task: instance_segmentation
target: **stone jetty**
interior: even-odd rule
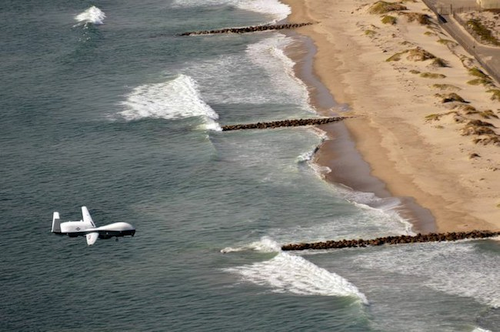
[[[221,126],[223,131],[241,130],[256,129],[272,129],[282,127],[295,127],[299,126],[320,125],[340,121],[354,117],[330,117],[328,118],[297,119],[285,120],[278,121],[262,122],[246,124],[241,124],[229,125]]]
[[[304,26],[311,25],[314,23],[294,23],[292,24],[276,24],[253,26],[244,27],[236,28],[237,27],[231,28],[226,28],[214,30],[206,30],[186,32],[179,34],[179,36],[204,35],[207,34],[214,34],[235,33],[239,34],[244,33],[248,33],[264,31],[271,30],[277,30],[298,28]]]
[[[483,230],[476,230],[468,232],[458,232],[440,233],[418,234],[413,236],[409,235],[391,236],[377,238],[369,240],[360,239],[350,240],[330,241],[309,243],[289,244],[283,245],[281,249],[284,251],[301,250],[313,250],[336,249],[362,247],[388,245],[416,243],[432,242],[455,241],[467,239],[474,239],[494,237],[500,235],[500,231],[495,232]]]

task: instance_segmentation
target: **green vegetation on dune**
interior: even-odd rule
[[[420,13],[412,12],[407,13],[403,12],[401,12],[401,15],[403,15],[407,18],[408,22],[412,22],[416,21],[418,23],[422,25],[429,25],[432,23],[431,18],[429,15]]]
[[[431,59],[435,59],[436,57],[432,54],[424,49],[420,47],[416,47],[416,48],[408,50],[408,54],[407,58],[408,60],[417,61],[425,61]]]
[[[437,73],[425,72],[424,73],[420,73],[420,77],[425,78],[435,79],[439,79],[446,78],[446,75]]]
[[[381,21],[382,21],[383,24],[388,24],[395,25],[397,22],[397,18],[393,16],[388,15],[384,15],[386,16],[383,16]]]
[[[448,39],[444,39],[440,38],[437,42],[439,43],[450,47],[454,47],[458,45],[458,43],[454,41]]]
[[[494,85],[492,80],[490,76],[484,73],[483,71],[476,67],[472,67],[468,71],[471,76],[477,77],[478,78],[474,79],[467,82],[469,85],[477,85],[490,86]]]
[[[387,62],[396,61],[402,60],[401,59],[402,55],[407,52],[405,51],[403,52],[396,53],[390,57],[386,59]]]
[[[468,71],[470,75],[475,76],[481,78],[486,78],[490,79],[490,77],[477,67],[472,67],[474,68],[470,68]]]
[[[395,3],[383,1],[378,1],[372,5],[368,11],[372,14],[384,14],[388,13],[392,11],[398,11],[407,10],[408,8],[400,3]]]
[[[463,103],[467,103],[461,96],[456,93],[452,92],[453,93],[441,94],[435,94],[435,96],[441,98],[441,102],[443,103],[456,102]]]
[[[364,31],[365,35],[370,36],[368,37],[372,37],[376,35],[377,33],[376,31],[372,30],[368,30],[370,29]]]
[[[385,60],[389,62],[392,61],[398,61],[402,59],[403,54],[407,54],[406,59],[412,61],[424,61],[432,59],[437,59],[434,55],[420,47],[417,47],[413,49],[409,49],[401,52],[396,53],[387,59]],[[445,61],[441,59],[441,60],[437,61],[446,66],[446,65]]]
[[[458,87],[450,84],[433,84],[432,87],[443,91],[458,91],[462,89]]]
[[[500,101],[500,90],[498,89],[491,89],[486,92],[492,93],[491,100],[498,101]]]
[[[469,81],[467,81],[467,84],[476,86],[479,85],[487,86],[491,84],[492,83],[491,80],[489,80],[481,78],[477,78]]]
[[[448,67],[448,62],[445,60],[440,58],[436,58],[432,60],[431,65],[435,67]]]
[[[500,42],[487,27],[483,25],[479,19],[471,19],[467,21],[466,26],[470,29],[477,35],[478,35],[481,40],[482,41],[488,44],[499,46],[500,46]]]
[[[479,112],[479,115],[483,118],[487,119],[494,118],[498,119],[499,117],[499,116],[495,114],[492,110],[487,110]]]

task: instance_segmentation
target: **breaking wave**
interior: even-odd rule
[[[183,72],[197,80],[200,84],[200,89],[204,99],[213,104],[249,104],[253,105],[272,104],[290,105],[290,108],[299,108],[310,113],[315,113],[309,102],[309,92],[303,82],[296,77],[293,68],[294,64],[292,60],[286,56],[284,50],[292,43],[293,39],[276,33],[270,37],[248,46],[244,53],[221,55],[213,59],[194,62],[187,62]]]
[[[174,0],[173,6],[178,7],[184,7],[215,6],[219,5],[233,6],[240,9],[250,11],[257,12],[262,14],[269,15],[276,21],[285,19],[291,12],[290,7],[278,1],[260,0],[250,0],[246,1],[234,0]]]
[[[477,327],[479,328],[475,328],[472,332],[490,332],[492,331],[481,328]]]
[[[76,20],[82,24],[86,24],[88,23],[96,25],[99,25],[104,24],[104,20],[106,17],[105,13],[98,8],[94,6],[92,6],[83,12],[75,16],[75,20]]]
[[[358,288],[342,277],[325,269],[319,267],[302,257],[284,252],[278,251],[278,254],[270,260],[237,267],[224,269],[227,272],[234,273],[240,275],[243,280],[262,286],[271,288],[273,292],[282,293],[290,293],[302,295],[339,296],[354,297],[363,303],[368,304],[366,296],[357,289]],[[279,250],[278,244],[271,240],[264,238],[262,241],[254,243],[247,248],[253,247],[256,250],[262,249],[266,252]],[[229,248],[235,251],[239,251],[244,248]]]
[[[234,247],[227,247],[221,250],[222,253],[238,252],[240,251],[253,250],[263,252],[280,252],[281,250],[279,244],[268,237],[264,237],[260,240],[240,247],[232,248]]]
[[[316,150],[311,150],[313,151],[306,152],[299,155],[296,160],[297,160],[298,163],[305,163],[311,161],[314,155],[315,151]]]
[[[264,69],[271,79],[270,83],[274,85],[276,91],[280,91],[286,99],[292,101],[296,104],[301,106],[304,110],[314,113],[310,101],[309,92],[305,83],[296,76],[294,70],[295,63],[285,54],[285,49],[293,43],[293,39],[289,37],[281,35],[277,35],[273,37],[265,39],[257,43],[249,45],[246,51],[248,59],[258,66]]]
[[[401,201],[397,198],[392,197],[386,198],[381,198],[372,193],[367,192],[355,191],[349,188],[341,186],[334,186],[337,194],[369,214],[375,217],[384,218],[391,221],[393,224],[394,229],[400,229],[401,224],[404,228],[404,234],[413,235],[413,225],[399,214],[397,210],[401,205]]]
[[[220,126],[216,121],[219,115],[206,103],[202,99],[198,90],[197,84],[191,77],[184,75],[180,75],[173,80],[163,83],[143,85],[136,88],[127,96],[127,100],[121,103],[126,109],[119,113],[122,117],[129,121],[147,118],[178,119],[193,117],[203,117],[206,123],[208,129],[216,130],[220,130]]]

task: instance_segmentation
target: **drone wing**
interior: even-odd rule
[[[96,228],[96,227],[88,210],[86,206],[82,206],[82,212],[83,222],[88,232],[86,236],[87,243],[89,246],[94,244],[98,238],[99,236],[99,232],[96,232],[92,230]]]
[[[82,206],[82,212],[83,220],[85,224],[86,227],[87,225],[87,228],[94,228],[96,227],[86,206]]]

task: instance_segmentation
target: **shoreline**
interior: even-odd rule
[[[433,127],[424,121],[426,111],[419,122],[415,122],[415,116],[404,117],[410,112],[400,110],[409,107],[415,109],[436,108],[435,101],[418,99],[423,88],[415,85],[421,82],[408,82],[411,92],[400,90],[401,70],[383,62],[393,53],[387,53],[360,32],[359,21],[369,18],[360,8],[375,2],[364,0],[353,3],[347,0],[339,0],[332,4],[328,1],[290,0],[280,0],[292,9],[287,22],[311,21],[317,24],[298,29],[296,33],[309,37],[313,42],[316,49],[310,75],[317,78],[330,92],[337,103],[349,105],[349,110],[341,115],[362,115],[344,124],[321,126],[327,133],[329,139],[322,143],[315,157],[315,162],[335,170],[324,176],[327,181],[342,183],[356,190],[372,192],[379,197],[396,197],[402,201],[400,214],[411,221],[417,231],[466,231],[475,229],[500,230],[500,209],[496,206],[498,199],[495,193],[500,189],[499,181],[487,185],[485,192],[478,186],[488,176],[488,180],[495,180],[495,168],[486,169],[483,161],[481,172],[474,161],[464,158],[472,148],[470,142],[465,149],[463,139],[454,146],[443,129],[440,134],[432,131]],[[298,54],[296,73],[312,90],[311,97],[313,104],[321,103],[315,87],[304,73],[303,63]],[[396,29],[415,35],[415,27],[403,23]],[[460,165],[454,165],[457,150],[466,150],[460,161]],[[481,149],[481,156],[486,152],[494,153],[498,146],[489,146]],[[321,115],[332,115],[320,104],[318,110]],[[489,164],[495,165],[500,159],[489,157]],[[389,75],[384,71],[397,69],[397,75]],[[469,174],[473,179],[462,179],[462,174]],[[429,137],[438,137],[437,142],[430,142]],[[474,183],[468,187],[465,180]],[[375,17],[373,22],[379,22],[379,18]],[[450,163],[449,169],[443,166]],[[460,69],[454,69],[454,75]]]
[[[346,186],[353,190],[362,192],[373,193],[378,198],[386,200],[398,200],[399,204],[396,210],[401,217],[411,223],[413,229],[416,233],[420,232],[429,233],[437,231],[435,220],[430,211],[420,206],[410,197],[395,197],[387,189],[385,183],[372,175],[370,167],[357,149],[349,131],[344,122],[339,122],[317,126],[320,130],[324,131],[326,138],[318,147],[312,161],[320,166],[336,171],[321,174],[326,182]],[[286,35],[302,36],[298,48],[296,45],[293,49],[287,48],[287,54],[295,64],[295,75],[308,86],[311,97],[310,101],[320,116],[343,116],[349,110],[348,105],[338,103],[330,92],[317,77],[313,72],[314,58],[317,50],[312,39],[294,32]]]

